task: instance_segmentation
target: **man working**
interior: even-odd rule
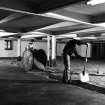
[[[71,81],[71,76],[70,71],[71,67],[70,62],[71,56],[74,52],[75,55],[77,55],[76,49],[76,45],[86,44],[87,45],[86,43],[79,40],[78,40],[72,39],[74,40],[69,40],[71,41],[67,42],[63,50],[63,60],[65,68],[64,70],[63,77],[63,82],[66,83],[70,83]]]

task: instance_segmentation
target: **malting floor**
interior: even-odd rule
[[[16,62],[15,63],[7,60],[0,61],[0,105],[105,105],[105,82],[104,69],[105,63],[101,61],[92,61],[90,60],[86,66],[87,71],[90,73],[90,81],[87,83],[81,83],[79,80],[79,75],[78,75],[83,69],[84,63],[85,62],[79,59],[73,59],[71,64],[72,72],[73,72],[72,77],[73,81],[72,84],[63,84],[62,81],[62,75],[64,68],[62,61],[62,60],[59,61],[58,59],[57,63],[57,67],[52,68],[47,68],[47,70],[45,71],[34,70],[29,72],[25,72],[18,66]],[[97,71],[100,72],[101,75],[97,74]]]

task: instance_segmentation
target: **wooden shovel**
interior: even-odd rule
[[[86,54],[84,67],[83,71],[80,73],[80,78],[81,82],[88,82],[89,80],[89,75],[86,71],[87,58],[88,45],[88,43],[86,49]]]

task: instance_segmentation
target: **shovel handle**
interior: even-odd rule
[[[86,48],[86,57],[85,60],[87,64],[87,60],[88,48],[88,43],[85,45],[87,45]]]

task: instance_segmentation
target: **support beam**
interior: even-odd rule
[[[21,38],[18,38],[17,41],[17,55],[18,61],[21,61]]]
[[[49,35],[47,37],[47,65],[50,66],[50,57],[51,59],[50,54],[50,49],[51,51],[50,47],[51,49],[51,44],[50,43],[51,39]]]
[[[14,13],[0,20],[0,24],[2,24],[13,20],[20,17],[21,15],[22,17],[22,14]]]
[[[52,44],[52,50],[51,54],[53,54],[51,56],[52,66],[56,66],[56,37],[54,36],[53,35],[51,40]]]
[[[71,7],[67,7],[69,8],[62,9],[59,10],[61,11],[57,10],[49,13],[52,15],[54,15],[55,13],[56,19],[59,15],[59,18],[66,19],[69,21],[69,20],[77,22],[76,21],[80,22],[78,21],[80,21],[88,23],[90,23],[90,16],[88,15],[86,15],[74,12],[73,10],[72,12],[72,6],[71,9],[68,9]],[[49,14],[48,12],[47,14]],[[51,14],[52,13],[54,14]]]

